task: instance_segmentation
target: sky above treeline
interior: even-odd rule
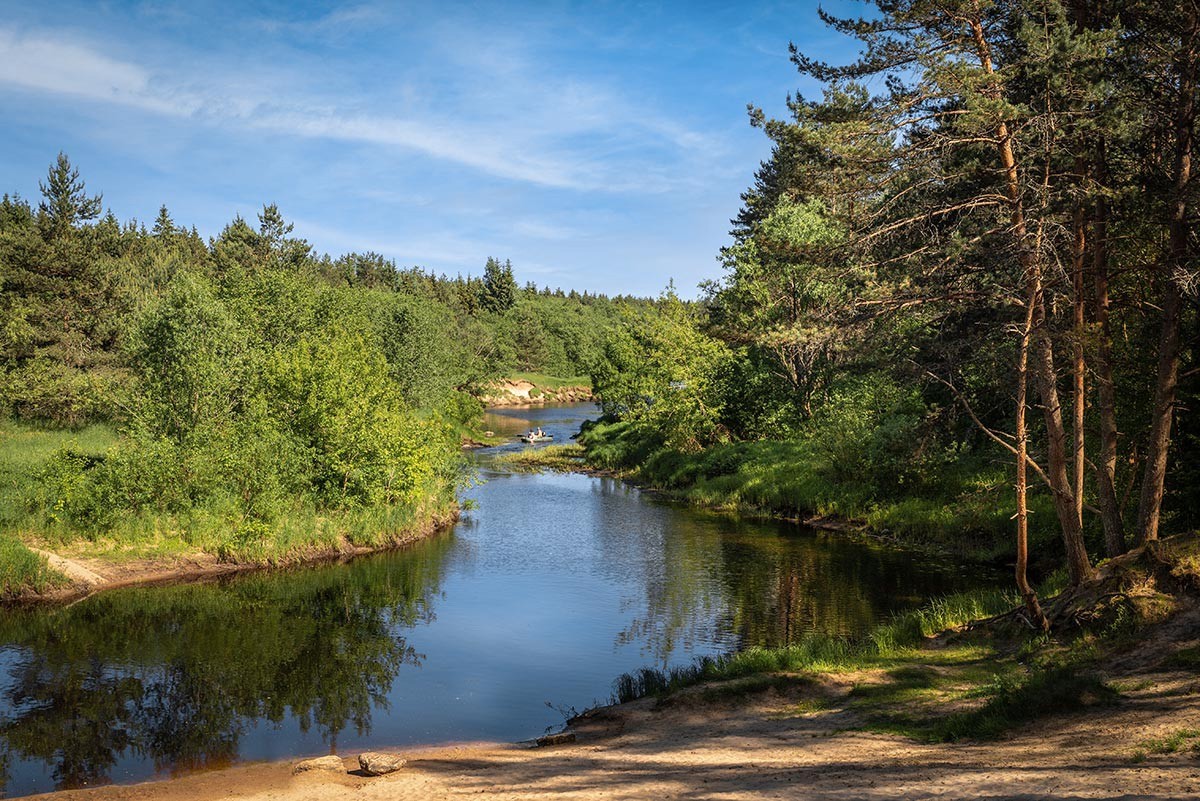
[[[770,143],[747,122],[747,103],[782,116],[788,91],[814,95],[819,89],[789,64],[788,43],[836,61],[853,55],[852,43],[821,25],[814,3],[432,2],[375,3],[113,2],[0,2],[0,191],[33,198],[56,152],[64,150],[119,218],[151,222],[164,202],[176,220],[212,237],[238,213],[252,222],[264,203],[274,202],[318,252],[370,251],[439,273],[481,273],[487,256],[511,259],[519,281],[612,294],[657,295],[672,278],[683,295],[694,296],[696,283],[722,273],[716,258],[740,201]],[[827,10],[855,15],[867,10],[855,2],[825,2]]]

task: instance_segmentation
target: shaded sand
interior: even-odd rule
[[[843,703],[852,675],[814,685],[805,681],[799,693],[821,693],[830,708],[816,713],[797,712],[797,695],[771,690],[739,705],[685,700],[662,707],[649,700],[604,709],[575,722],[579,740],[573,745],[534,749],[513,745],[480,744],[404,751],[409,765],[394,775],[372,778],[358,775],[355,754],[343,754],[346,772],[317,770],[293,776],[292,762],[238,767],[155,783],[50,794],[46,798],[98,801],[109,799],[254,799],[284,801],[315,799],[695,799],[788,798],[818,799],[1003,798],[1046,799],[1179,799],[1200,795],[1200,752],[1186,748],[1178,753],[1133,759],[1139,743],[1188,727],[1200,728],[1200,677],[1189,671],[1160,671],[1140,676],[1139,685],[1116,707],[1041,721],[1007,740],[988,743],[924,745],[896,736],[845,731],[858,721]]]

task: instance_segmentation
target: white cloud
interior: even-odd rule
[[[442,90],[424,98],[404,88],[422,73],[396,76],[396,84],[408,100],[393,104],[378,96],[342,97],[308,88],[309,76],[277,69],[259,83],[247,86],[244,75],[221,68],[192,67],[193,74],[179,75],[175,64],[155,68],[124,59],[107,48],[59,36],[0,28],[0,84],[225,126],[268,131],[284,135],[377,145],[411,151],[505,179],[553,188],[593,191],[655,193],[693,183],[698,172],[686,165],[713,161],[723,146],[715,138],[638,107],[605,86],[547,73],[515,45],[487,59],[472,46],[474,39],[459,29],[456,40],[436,49],[455,66],[442,75],[443,63],[424,75],[425,82]],[[373,6],[356,6],[313,24],[362,22],[379,13]],[[392,115],[365,110],[386,105],[399,108]]]
[[[150,77],[147,71],[136,65],[114,59],[85,45],[38,36],[20,36],[12,31],[0,29],[0,81],[29,90],[64,94],[104,102],[135,106],[155,111],[175,112],[175,106],[150,94]]]

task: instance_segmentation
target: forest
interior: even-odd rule
[[[782,120],[750,107],[750,120],[771,142],[720,255],[724,275],[701,285],[699,300],[682,300],[672,284],[656,302],[518,286],[510,263],[488,258],[482,277],[440,277],[372,254],[317,255],[272,204],[264,206],[255,226],[238,216],[208,242],[161,210],[152,225],[117,221],[62,154],[41,183],[38,203],[7,195],[0,206],[2,404],[10,433],[59,432],[37,469],[10,459],[1,518],[6,564],[37,568],[16,543],[21,531],[46,539],[109,536],[143,542],[183,541],[240,558],[274,559],[344,536],[372,541],[452,508],[463,473],[456,442],[478,417],[482,387],[516,370],[591,378],[605,417],[580,440],[587,459],[700,504],[769,514],[850,519],[907,543],[1017,567],[1017,583],[1034,617],[1041,615],[1031,579],[1061,574],[1072,587],[1089,579],[1098,561],[1191,526],[1200,508],[1200,479],[1195,470],[1198,335],[1195,128],[1200,20],[1165,3],[1010,4],[883,2],[871,20],[822,18],[862,44],[858,61],[833,65],[792,48],[794,66],[825,88],[819,98],[789,96]],[[33,580],[10,565],[5,587]]]
[[[1092,578],[1097,561],[1195,526],[1200,504],[1195,407],[1200,392],[1195,148],[1200,21],[1195,5],[1164,3],[933,3],[882,1],[870,20],[821,16],[830,28],[861,43],[859,60],[832,65],[792,47],[793,65],[825,88],[820,97],[790,96],[782,120],[750,107],[750,119],[773,147],[746,191],[722,258],[724,275],[704,285],[701,303],[685,304],[668,291],[657,320],[623,325],[607,343],[595,384],[608,417],[584,437],[587,458],[705,504],[785,514],[854,517],[910,543],[931,543],[1017,567],[1017,583],[1033,618],[1044,621],[1029,569],[1040,579],[1058,573],[1071,587]]]
[[[597,357],[605,330],[646,302],[517,285],[511,263],[489,257],[480,276],[447,278],[418,269],[402,269],[375,253],[318,256],[272,204],[264,206],[254,225],[238,216],[210,241],[174,221],[164,205],[150,227],[136,220],[120,223],[63,153],[42,179],[37,203],[9,194],[0,201],[0,501],[0,595],[46,586],[54,576],[22,543],[94,543],[94,550],[138,555],[201,551],[232,562],[284,562],[349,546],[377,546],[456,513],[458,492],[467,478],[459,441],[478,424],[489,383],[510,374],[586,375]]]

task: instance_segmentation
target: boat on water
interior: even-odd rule
[[[553,441],[553,436],[539,429],[537,430],[532,430],[520,435],[520,440],[525,443],[533,443],[549,441]]]

